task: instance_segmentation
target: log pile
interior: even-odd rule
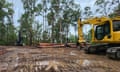
[[[67,47],[76,48],[76,44],[74,43],[61,44],[59,43],[39,43],[37,47],[40,48],[59,48],[63,47],[61,48]]]
[[[64,44],[52,43],[39,43],[38,47],[41,48],[54,48],[65,47]]]

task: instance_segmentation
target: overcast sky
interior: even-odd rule
[[[91,10],[95,10],[94,7],[95,9],[94,4],[96,0],[75,0],[76,5],[77,4],[80,4],[82,10],[84,10],[84,9],[86,6],[91,7]],[[87,34],[91,27],[89,26],[91,25],[86,25],[83,27],[83,31],[86,35]]]
[[[13,7],[15,11],[13,18],[14,18],[14,22],[15,26],[19,26],[18,20],[21,16],[21,15],[23,12],[23,6],[21,2],[21,0],[7,0],[13,3],[15,5]],[[80,5],[83,10],[85,8],[83,7],[90,6],[92,10],[94,7],[93,8],[95,0],[75,0],[76,5],[77,4],[81,4]],[[74,33],[73,31],[75,30],[72,28],[71,27],[71,32]],[[87,27],[86,31],[88,31],[89,30],[87,26],[86,29]]]
[[[75,0],[75,3],[80,4],[81,8],[84,9],[84,7],[89,6],[92,8],[93,8],[94,2],[97,0]]]
[[[18,21],[18,20],[21,16],[21,15],[23,12],[23,6],[21,2],[21,0],[8,0],[8,1],[13,3],[14,7],[13,5],[14,13],[13,18],[15,26],[18,26],[19,25],[17,21]]]

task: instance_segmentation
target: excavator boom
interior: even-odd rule
[[[99,18],[95,17],[95,18],[88,19],[84,21],[81,21],[81,19],[78,19],[78,29],[79,41],[78,40],[79,43],[86,42],[83,35],[83,25],[87,24],[94,25],[100,25],[104,22],[109,20],[109,18],[103,17]],[[92,37],[94,35],[93,33]],[[92,31],[93,31],[93,30],[92,29]]]

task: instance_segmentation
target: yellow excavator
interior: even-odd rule
[[[76,45],[79,45],[80,47],[84,47],[85,53],[94,53],[105,52],[108,57],[111,58],[116,59],[120,59],[120,16],[118,16],[113,18],[103,17],[98,17],[87,19],[83,21],[80,19],[78,19],[78,43],[80,43]],[[86,24],[90,24],[92,27],[92,33],[91,31],[92,38],[91,43],[93,44],[88,45],[87,43],[86,45],[86,40],[84,39],[83,30],[83,26]]]

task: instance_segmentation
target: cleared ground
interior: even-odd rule
[[[6,53],[2,55],[0,55],[0,72],[120,72],[120,61],[112,60],[108,59],[105,55],[97,55],[89,54],[91,55],[86,54],[82,51],[76,48],[45,48],[27,47],[15,47],[13,46],[9,47],[1,46],[0,48],[7,50],[5,51]]]

